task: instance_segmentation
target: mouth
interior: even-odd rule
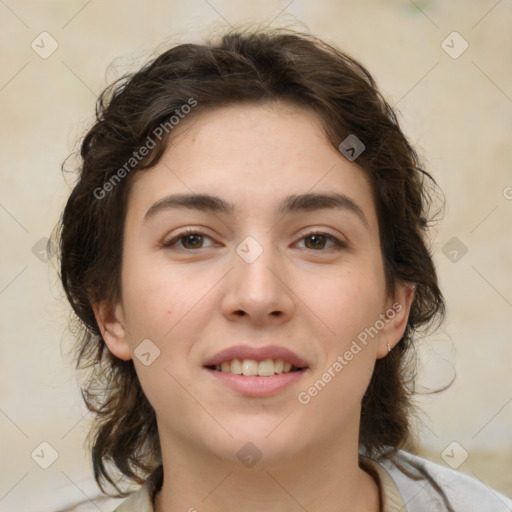
[[[264,347],[234,346],[220,352],[205,362],[204,367],[217,382],[241,395],[249,397],[263,397],[275,395],[298,382],[307,372],[309,368],[307,363],[293,352],[283,347],[271,346]]]
[[[266,359],[259,361],[252,359],[245,359],[241,360],[236,358],[229,361],[224,361],[219,364],[207,366],[208,369],[228,374],[248,376],[270,377],[275,375],[300,371],[304,369],[293,365],[291,362],[280,359]]]

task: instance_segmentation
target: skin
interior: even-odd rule
[[[235,105],[209,110],[179,124],[159,164],[134,176],[126,215],[121,297],[117,304],[98,303],[93,306],[107,346],[119,359],[133,358],[140,382],[156,413],[162,448],[165,482],[155,501],[155,511],[196,510],[296,511],[302,508],[319,512],[344,510],[374,512],[380,509],[377,483],[358,464],[358,438],[361,403],[377,358],[385,357],[403,335],[413,296],[412,286],[399,286],[394,297],[387,297],[377,218],[369,183],[358,163],[349,161],[328,142],[317,113],[280,102],[272,105]],[[290,349],[309,363],[302,379],[272,397],[248,397],[226,387],[202,367],[206,359],[229,346],[248,344],[252,346],[280,345]],[[308,389],[350,346],[359,333],[376,322],[396,301],[403,307],[306,406],[297,401],[298,393]],[[348,209],[326,209],[279,214],[276,206],[287,195],[316,192],[346,194],[360,207],[368,225]],[[233,214],[185,209],[160,209],[145,219],[146,212],[166,195],[191,192],[212,194],[235,204]],[[148,367],[132,354],[144,338],[159,348],[161,354]],[[249,264],[235,250],[247,236],[253,237],[264,251]],[[245,467],[235,454],[248,442],[252,442],[263,456],[254,467]],[[204,235],[202,243],[187,236],[166,247],[162,244],[182,235],[185,228]],[[342,248],[327,239],[306,237],[310,232],[330,234],[346,244]]]

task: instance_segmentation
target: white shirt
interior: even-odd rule
[[[454,512],[512,512],[512,500],[495,491],[480,481],[457,471],[434,463],[404,451],[400,451],[392,458],[371,459],[362,455],[361,464],[363,468],[373,474],[379,483],[382,505],[382,512],[449,512],[450,508],[446,505],[441,493],[445,493],[445,498]],[[121,504],[114,512],[154,512],[153,499],[162,486],[163,472],[160,466],[148,479],[140,489]]]

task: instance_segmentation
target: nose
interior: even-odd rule
[[[222,302],[222,313],[231,320],[242,320],[256,325],[277,324],[288,321],[293,315],[295,307],[294,294],[290,287],[290,277],[287,273],[285,261],[269,243],[261,247],[262,251],[256,259],[246,258],[242,252],[234,252],[233,259],[233,269],[228,275],[225,284],[225,292]]]

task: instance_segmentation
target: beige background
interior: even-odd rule
[[[84,500],[88,505],[76,510],[112,510],[112,505],[97,499],[87,456],[82,446],[89,420],[80,399],[76,378],[68,352],[71,337],[66,328],[68,310],[58,285],[54,257],[46,264],[35,256],[32,248],[53,230],[69,190],[59,168],[92,120],[95,97],[116,76],[139,65],[158,45],[199,39],[200,35],[242,22],[269,22],[306,29],[338,45],[369,67],[389,101],[399,109],[404,128],[444,190],[448,206],[442,223],[433,235],[433,252],[448,305],[448,318],[441,331],[418,345],[423,365],[418,389],[425,391],[448,383],[456,372],[455,384],[443,393],[417,398],[423,410],[418,422],[422,453],[443,464],[459,465],[466,452],[470,456],[458,468],[512,497],[512,274],[509,267],[512,260],[512,134],[512,2],[504,0],[368,1],[304,0],[237,2],[233,0],[113,1],[0,1],[0,35],[3,62],[0,70],[1,152],[0,224],[2,232],[0,280],[1,349],[0,366],[0,511],[58,511]],[[59,48],[44,60],[32,47],[31,42],[40,53],[51,50],[51,39],[38,35],[47,30]],[[36,463],[50,462],[51,450],[40,443],[48,442],[59,456],[46,471]],[[463,48],[464,39],[470,46],[457,58],[450,57]],[[468,253],[463,254],[453,243],[464,244]]]

